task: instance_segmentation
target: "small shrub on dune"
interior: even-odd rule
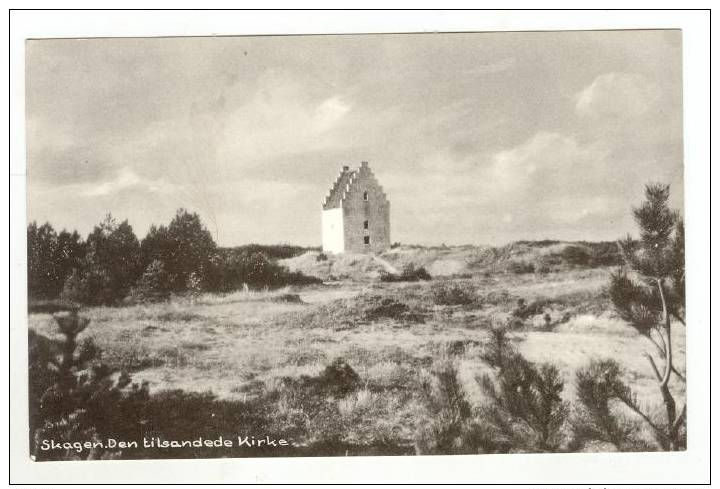
[[[524,320],[537,315],[544,314],[546,309],[555,303],[551,300],[543,298],[538,298],[527,303],[524,299],[520,298],[517,303],[517,307],[513,310],[512,315],[517,318]]]
[[[303,375],[298,378],[286,377],[279,379],[280,385],[264,401],[273,405],[271,416],[274,426],[281,426],[289,435],[313,444],[338,444],[346,430],[336,402],[328,402],[329,396],[338,399],[356,391],[360,386],[360,377],[344,359],[337,357],[318,375],[314,376]]]
[[[561,254],[566,263],[575,266],[588,266],[592,257],[592,252],[587,247],[576,245],[569,245],[564,248]]]
[[[359,386],[360,378],[353,368],[342,358],[338,357],[333,360],[332,363],[325,368],[319,377],[319,381],[320,385],[329,391],[340,395],[345,394],[354,390]]]
[[[281,378],[287,389],[302,392],[304,396],[324,396],[328,394],[336,396],[343,396],[353,391],[359,387],[360,383],[360,377],[344,358],[336,357],[331,363],[326,366],[320,374],[316,376],[302,375],[297,378],[287,377]]]
[[[468,282],[457,282],[453,283],[444,283],[436,285],[432,290],[434,303],[438,305],[467,305],[476,304],[479,300],[476,287],[472,284]]]
[[[535,272],[535,266],[532,262],[522,261],[510,261],[507,266],[508,271],[515,274],[526,274]]]
[[[374,320],[380,318],[386,318],[399,319],[411,309],[407,305],[392,298],[383,298],[378,305],[368,310],[365,314],[365,318],[369,320]]]
[[[425,268],[421,266],[416,268],[413,263],[410,263],[405,266],[400,274],[385,273],[381,274],[380,279],[383,282],[408,282],[427,281],[432,279],[432,278]]]
[[[305,302],[300,298],[299,294],[285,293],[286,294],[281,294],[273,297],[272,300],[273,302],[277,302],[293,304],[305,304]]]
[[[389,297],[381,298],[376,296],[375,300],[380,302],[376,305],[372,305],[366,309],[363,316],[365,320],[370,321],[386,318],[406,322],[424,322],[424,317],[422,313],[412,310],[408,305],[393,298]]]

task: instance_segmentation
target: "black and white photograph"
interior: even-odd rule
[[[710,327],[686,322],[685,186],[682,29],[652,29],[64,38],[31,38],[24,41],[26,186],[28,454],[32,462],[162,459],[561,454],[684,452],[689,446],[686,341],[691,327]]]

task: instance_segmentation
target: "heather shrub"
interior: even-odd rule
[[[562,257],[568,264],[576,266],[588,266],[592,258],[592,252],[587,247],[576,245],[568,245],[563,250],[561,254]]]
[[[390,297],[374,296],[370,298],[371,304],[363,311],[363,318],[368,321],[373,321],[379,319],[386,318],[409,322],[424,322],[424,317],[422,313],[412,309],[406,304]]]
[[[435,305],[470,305],[479,302],[479,298],[477,294],[477,289],[472,283],[463,281],[464,282],[441,283],[434,286],[432,290]]]
[[[524,261],[517,261],[513,260],[508,263],[507,268],[511,273],[520,274],[535,273],[535,266],[532,262]]]
[[[380,280],[384,282],[414,282],[431,280],[432,278],[425,268],[421,266],[417,267],[412,263],[405,265],[405,266],[400,274],[384,273],[380,275]]]
[[[546,309],[555,303],[552,300],[540,297],[527,303],[523,298],[518,299],[516,308],[512,312],[512,316],[521,320],[525,320],[533,316],[545,313]]]

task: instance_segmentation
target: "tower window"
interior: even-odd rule
[[[363,228],[366,230],[369,229],[369,221],[367,220],[365,220],[363,224]]]
[[[364,201],[368,201],[368,193],[366,190],[363,194],[363,199]]]
[[[368,236],[364,236],[364,244],[369,245],[370,243],[370,237]]]

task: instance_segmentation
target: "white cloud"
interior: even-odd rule
[[[547,180],[551,177],[551,182],[559,179],[566,180],[567,176],[579,176],[574,173],[586,173],[599,155],[592,150],[580,146],[574,138],[557,133],[540,131],[523,143],[510,149],[497,152],[493,157],[493,175],[495,182],[500,183],[505,190],[525,188],[533,185],[537,182]]]
[[[558,133],[538,132],[528,140],[512,148],[498,152],[493,156],[491,170],[488,175],[487,190],[499,202],[513,210],[515,214],[537,215],[538,210],[545,213],[549,219],[564,223],[573,222],[604,210],[608,203],[608,193],[612,194],[611,166],[607,164],[605,152],[597,146],[580,144],[575,138]]]
[[[331,134],[339,128],[352,109],[351,104],[339,95],[333,95],[320,100],[308,94],[304,87],[292,80],[273,73],[262,80],[262,88],[249,98],[235,101],[230,94],[229,99],[229,112],[223,116],[224,120],[222,135],[218,142],[217,148],[219,157],[229,163],[241,161],[259,161],[279,155],[331,149],[343,142]]]
[[[579,114],[592,116],[629,117],[640,116],[655,108],[659,102],[662,95],[660,87],[653,81],[642,75],[634,73],[611,72],[598,76],[595,80],[576,95],[576,109]]]
[[[166,194],[175,191],[178,187],[161,179],[156,180],[144,179],[138,176],[132,169],[125,167],[119,171],[117,177],[113,180],[97,183],[79,184],[79,194],[88,197],[94,197],[110,195],[126,189],[133,188],[154,193]]]
[[[316,131],[321,132],[331,129],[334,126],[341,120],[350,109],[350,106],[342,101],[338,95],[325,100],[316,108],[314,117],[313,118],[313,124]]]

